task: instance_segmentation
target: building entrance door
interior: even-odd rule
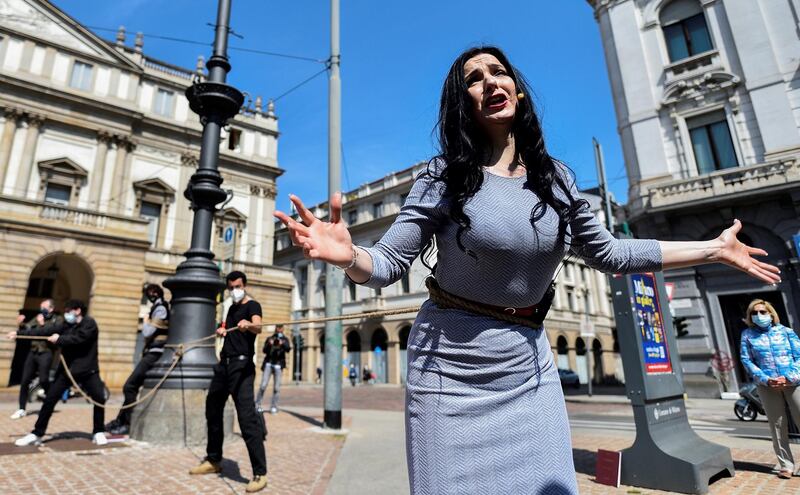
[[[733,362],[735,363],[734,372],[739,383],[751,381],[744,368],[739,357],[742,331],[747,327],[744,319],[746,314],[747,307],[753,299],[762,299],[771,303],[777,312],[782,323],[788,323],[788,315],[780,291],[769,291],[765,292],[756,292],[722,295],[718,296],[729,345],[731,350]]]
[[[42,258],[33,269],[30,274],[23,304],[19,311],[26,316],[26,321],[34,318],[39,309],[41,301],[45,299],[54,299],[55,313],[62,314],[64,303],[70,299],[79,299],[89,306],[91,289],[94,279],[92,268],[79,256],[55,253]],[[11,370],[8,382],[10,386],[20,383],[22,371],[30,346],[30,341],[18,339],[12,361]]]

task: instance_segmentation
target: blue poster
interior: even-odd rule
[[[659,302],[655,275],[651,273],[635,274],[631,275],[634,296],[633,309],[637,324],[640,332],[645,364],[645,370],[647,374],[673,373],[671,364],[663,317]]]

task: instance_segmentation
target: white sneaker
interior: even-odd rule
[[[273,406],[270,410],[271,414],[273,414],[273,415],[278,413],[278,409],[274,407]]]
[[[41,445],[42,437],[38,436],[33,433],[30,433],[23,437],[18,439],[14,442],[16,446]]]
[[[94,434],[93,439],[93,443],[99,446],[108,444],[108,440],[103,432],[99,432]]]
[[[14,420],[19,419],[25,416],[26,416],[26,412],[24,409],[20,409],[16,411],[10,416],[10,419]]]

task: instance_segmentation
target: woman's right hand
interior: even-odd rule
[[[781,377],[775,379],[773,378],[769,378],[768,381],[768,386],[772,387],[773,388],[777,388],[786,386],[787,384],[786,378],[782,376],[779,376]]]
[[[346,266],[350,264],[353,258],[353,246],[350,234],[346,226],[341,220],[342,203],[341,194],[336,192],[330,201],[330,221],[323,221],[315,217],[304,205],[298,196],[290,195],[290,199],[298,212],[301,222],[296,221],[281,211],[275,211],[274,215],[285,225],[289,231],[294,246],[302,247],[305,258],[322,261],[339,266]]]

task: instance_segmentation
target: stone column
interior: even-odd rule
[[[25,139],[20,165],[20,169],[16,180],[15,189],[16,193],[21,196],[26,196],[28,186],[31,176],[36,146],[40,130],[44,120],[42,116],[30,114],[27,117],[27,126],[28,130]]]
[[[17,129],[18,123],[21,114],[18,109],[10,108],[5,108],[5,123],[3,129],[2,138],[0,141],[0,194],[2,194],[3,186],[5,182],[6,173],[8,168],[8,162],[10,158],[14,138]]]
[[[116,213],[124,213],[125,203],[124,201],[126,196],[125,192],[129,186],[125,182],[125,177],[129,175],[127,169],[129,164],[128,155],[132,145],[126,138],[118,138],[115,142],[117,150],[111,191],[109,201],[109,211]]]
[[[105,174],[106,162],[109,145],[111,141],[111,135],[103,131],[99,131],[97,135],[97,149],[94,163],[94,167],[91,173],[90,184],[90,197],[89,202],[90,208],[99,209],[100,200]]]

